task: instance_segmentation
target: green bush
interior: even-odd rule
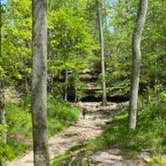
[[[165,107],[166,109],[165,103],[161,99],[159,104],[157,105],[156,106],[155,98],[151,97],[151,102],[147,102],[143,103],[144,107],[139,107],[138,114],[137,126],[136,130],[130,130],[127,128],[128,124],[128,110],[126,109],[120,114],[116,116],[111,125],[108,129],[103,132],[102,136],[99,137],[91,141],[90,142],[94,149],[106,148],[113,147],[113,146],[118,147],[122,149],[126,149],[130,150],[141,151],[147,150],[153,153],[158,153],[156,154],[165,153],[166,151],[166,114]]]
[[[165,166],[166,164],[166,156],[153,156],[150,162],[151,165],[154,166]]]
[[[28,137],[32,137],[31,131],[32,129],[31,116],[30,111],[27,105],[25,109],[24,108],[23,101],[21,100],[14,104],[9,102],[6,103],[7,117],[7,122],[9,130],[8,131],[9,136],[11,135],[15,135],[20,134],[24,135]]]
[[[8,146],[9,146],[12,153],[12,157],[9,159],[13,159],[19,155],[23,154],[24,153],[31,148],[31,145],[24,143],[16,141],[18,140],[13,139],[9,139],[8,142]]]
[[[0,165],[1,163],[1,162],[4,158],[5,156],[5,159],[12,159],[13,158],[13,154],[11,148],[5,143],[4,142],[2,138],[2,134],[1,136],[2,131],[6,131],[5,130],[7,131],[6,126],[0,124]]]
[[[22,137],[22,139],[32,139],[32,126],[31,117],[30,102],[30,98],[24,98],[26,99],[21,99],[15,103],[7,102],[6,105],[7,114],[8,134],[9,140],[8,144],[14,152],[14,156],[16,156],[26,151],[30,146],[30,145],[24,143],[24,140],[20,141],[15,138]],[[48,113],[48,135],[51,136],[62,130],[67,127],[70,121],[75,121],[77,120],[79,116],[79,112],[78,108],[71,106],[68,104],[59,101],[52,96],[50,95],[49,94],[47,103],[48,107],[47,111]]]
[[[48,96],[48,117],[52,117],[52,116],[62,121],[74,121],[78,119],[78,117],[79,113],[78,108],[75,107],[70,105],[63,102],[58,101],[52,96]]]
[[[48,95],[48,128],[49,136],[50,136],[60,131],[65,128],[69,125],[69,122],[75,121],[77,120],[79,116],[79,112],[78,108],[72,106],[63,102],[58,101],[57,99],[50,95],[49,97]]]

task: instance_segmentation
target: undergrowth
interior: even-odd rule
[[[14,157],[23,153],[28,149],[31,147],[32,141],[32,128],[31,115],[30,102],[30,98],[22,99],[14,103],[8,102],[6,104],[7,115],[8,135],[8,144],[14,154],[12,155],[14,159]],[[49,95],[48,98],[48,107],[47,111],[48,121],[48,133],[49,137],[53,135],[62,130],[68,126],[70,122],[75,121],[78,119],[79,113],[78,108],[57,100],[53,96]]]
[[[84,155],[86,153],[88,144],[79,144],[74,146],[70,148],[69,147],[69,151],[68,149],[64,154],[60,155],[51,161],[50,164],[52,166],[56,166],[62,161],[66,160],[70,158],[74,155],[76,155],[77,152],[79,156],[80,155]]]
[[[139,104],[138,113],[137,126],[136,130],[128,130],[128,108],[124,108],[124,109],[120,114],[115,116],[114,120],[110,124],[103,133],[103,134],[95,139],[91,140],[84,146],[80,147],[80,150],[83,149],[86,151],[96,151],[104,149],[115,148],[119,148],[126,151],[133,152],[139,152],[146,151],[150,153],[152,157],[150,164],[156,166],[166,166],[166,160],[163,156],[165,155],[166,149],[166,109],[165,111],[166,105],[165,101],[166,97],[161,96],[159,101],[156,101],[153,97],[149,99],[148,97],[144,96],[143,101],[140,97]],[[56,166],[60,161],[67,160],[71,157],[70,153],[66,153],[56,158],[52,161],[52,165]],[[72,148],[75,149],[75,147]]]
[[[93,149],[99,149],[113,147],[120,147],[121,149],[125,149],[139,151],[148,151],[154,154],[157,153],[162,153],[166,152],[166,119],[165,102],[160,102],[160,104],[156,106],[156,102],[152,102],[148,103],[144,103],[144,109],[140,108],[139,107],[138,115],[137,126],[136,130],[130,130],[127,128],[128,124],[128,110],[126,109],[120,114],[116,116],[111,125],[108,129],[105,130],[101,136],[91,141],[90,143],[93,147]]]

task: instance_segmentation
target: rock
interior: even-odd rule
[[[144,161],[148,163],[149,161],[150,163],[150,153],[146,152],[142,152],[140,155],[140,158],[144,160]]]
[[[116,155],[110,154],[107,152],[97,152],[97,153],[91,156],[90,159],[93,161],[101,162],[110,163],[110,164],[116,162],[114,161],[119,161],[123,160],[123,157],[119,155]]]
[[[108,153],[116,155],[118,155],[122,154],[121,150],[116,148],[108,150]]]

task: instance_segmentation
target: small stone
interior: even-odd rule
[[[140,159],[141,157],[144,161],[149,162],[150,162],[150,154],[147,152],[142,152],[140,155]]]

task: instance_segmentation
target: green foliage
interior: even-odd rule
[[[129,94],[130,81],[131,65],[132,61],[131,60],[132,51],[131,42],[134,25],[135,20],[138,7],[138,1],[132,0],[130,1],[115,1],[110,4],[112,8],[112,12],[109,19],[111,28],[110,31],[105,32],[106,61],[108,73],[107,78],[107,86],[112,87],[118,87],[124,91],[118,93],[118,94],[122,95]],[[165,80],[166,74],[164,69],[165,63],[165,47],[164,43],[166,42],[164,37],[166,30],[165,23],[164,19],[166,10],[165,9],[166,2],[161,0],[157,1],[150,0],[148,7],[148,13],[142,39],[141,52],[142,50],[142,60],[140,86],[141,90],[150,86],[151,88],[155,86],[156,82],[163,85],[165,84]],[[111,91],[110,94],[117,93],[116,91]]]
[[[3,159],[9,159],[9,160],[13,158],[13,153],[10,147],[8,147],[10,146],[5,143],[4,142],[2,138],[2,134],[1,136],[2,131],[5,131],[3,130],[7,131],[7,126],[4,126],[0,124],[0,161]]]
[[[48,96],[48,128],[49,136],[50,136],[65,128],[69,125],[69,122],[75,121],[77,120],[79,116],[79,112],[78,108],[75,107],[68,104],[66,104],[62,102],[60,102],[52,96]]]
[[[73,121],[77,120],[78,116],[78,112],[79,113],[77,108],[73,106],[72,106],[69,104],[65,104],[62,102],[58,102],[53,96],[49,96],[48,99],[49,103],[48,104],[48,117],[52,117],[52,116],[60,120],[69,121]]]
[[[29,111],[30,107],[28,102],[28,104],[24,104],[26,103],[26,100],[20,99],[21,100],[14,102],[16,103],[6,102],[7,117],[8,131],[8,145],[13,153],[13,155],[11,159],[15,158],[16,156],[21,154],[31,147],[29,144],[24,143],[25,140],[30,140],[32,136],[32,128],[31,115]]]
[[[73,154],[74,153],[78,152],[79,155],[80,153],[80,155],[86,152],[86,146],[88,145],[84,144],[79,144],[77,145],[72,147],[63,154],[58,156],[52,160],[51,160],[50,164],[52,165],[50,166],[58,166],[58,165],[61,161],[65,161],[71,158]],[[68,161],[67,163],[64,164],[67,165],[68,165]]]
[[[165,104],[161,102],[159,103],[161,104],[156,107],[156,102],[151,102],[149,103],[144,103],[144,109],[143,111],[141,106],[140,108],[138,118],[138,122],[137,129],[135,130],[130,130],[127,128],[128,124],[128,117],[127,110],[125,110],[120,114],[116,116],[111,125],[103,134],[103,135],[95,139],[90,142],[94,149],[107,148],[114,146],[112,147],[118,147],[122,149],[125,149],[137,151],[142,151],[147,150],[151,152],[152,153],[164,153],[166,150],[166,141],[165,143],[166,137],[165,139],[166,132],[165,134],[166,128],[166,123],[165,119],[166,115],[165,108]]]
[[[66,152],[66,154],[59,156],[55,159],[50,162],[50,165],[53,166],[58,166],[58,163],[65,160],[70,157],[70,154],[67,154]]]
[[[20,155],[21,155],[31,148],[31,145],[27,144],[11,138],[9,138],[8,143],[9,148],[10,146],[10,150],[12,154],[12,157],[11,155],[10,160],[14,159],[15,158]]]
[[[29,70],[30,66],[29,66],[31,58],[31,29],[32,23],[30,7],[31,7],[31,1],[29,0],[25,0],[21,1],[17,0],[11,0],[7,2],[5,9],[2,15],[2,46],[0,64],[0,74],[2,74],[5,80],[8,84],[16,84],[22,80],[23,78],[24,80],[24,74],[29,75]]]
[[[153,156],[150,162],[151,165],[154,166],[165,166],[166,164],[166,157],[164,156]]]
[[[138,123],[138,127],[136,131],[127,131],[127,113],[118,116],[113,123],[113,128],[106,130],[103,136],[95,140],[92,144],[96,147],[101,147],[114,144],[126,148],[141,150],[145,148],[149,148],[153,151],[162,152],[165,150],[165,124],[165,109],[166,93],[164,88],[166,83],[166,72],[165,68],[166,64],[165,48],[166,38],[166,23],[165,19],[166,7],[166,1],[160,0],[157,1],[149,0],[149,8],[143,35],[142,40],[142,60],[140,86],[140,91],[143,97],[140,97],[140,109]],[[72,71],[69,75],[69,79],[67,85],[69,88],[78,90],[76,95],[79,100],[84,94],[84,90],[87,82],[82,82],[79,72],[88,68],[92,68],[94,63],[98,62],[97,53],[98,30],[96,24],[96,8],[94,0],[77,0],[79,1],[68,0],[64,1],[60,0],[48,0],[48,79],[49,91],[57,97],[62,98],[64,91],[64,72],[66,68]],[[0,75],[4,80],[7,85],[15,85],[16,88],[23,87],[22,93],[26,94],[31,81],[32,64],[31,35],[32,24],[31,9],[31,0],[9,0],[3,9],[1,22],[2,24],[0,70]],[[103,11],[106,64],[107,71],[106,78],[109,96],[121,96],[129,94],[130,85],[131,57],[132,53],[131,48],[131,41],[138,4],[138,1],[132,0],[128,1],[109,1],[104,12]],[[7,102],[6,105],[7,110],[8,132],[12,148],[22,151],[27,149],[26,145],[20,145],[12,140],[13,135],[23,135],[31,139],[32,124],[31,126],[30,98],[13,103]],[[48,118],[49,136],[67,127],[68,122],[77,120],[79,112],[77,108],[67,105],[51,96],[48,96]],[[0,156],[8,148],[0,141]],[[96,95],[101,96],[100,90]],[[99,84],[101,79],[99,74]]]
[[[75,2],[69,1],[56,3],[50,2],[53,6],[53,9],[56,5],[56,10],[53,10],[51,6],[48,12],[48,25],[49,39],[48,37],[49,43],[49,57],[48,61],[49,65],[49,72],[52,76],[56,78],[56,83],[55,81],[53,85],[48,84],[53,87],[58,85],[58,76],[61,74],[64,79],[65,76],[64,71],[67,69],[71,71],[67,85],[69,87],[80,89],[81,82],[78,75],[79,71],[92,66],[93,62],[96,61],[96,58],[93,51],[98,47],[90,32],[90,28],[87,20],[85,19],[86,3],[82,1]],[[64,83],[61,83],[60,89],[64,90]],[[55,93],[60,92],[56,89],[54,89]],[[59,5],[62,4],[62,6]]]
[[[8,131],[9,135],[13,135],[21,134],[30,137],[32,137],[32,132],[31,134],[32,126],[31,119],[31,115],[29,111],[30,108],[28,104],[25,108],[24,102],[26,102],[20,99],[21,100],[14,104],[9,102],[6,103],[7,117],[7,122],[9,129]]]
[[[60,1],[49,0],[48,3],[48,61],[49,75],[53,81],[48,83],[50,92],[58,93],[61,99],[63,95],[64,79],[58,80],[59,72],[64,78],[64,71],[66,68],[73,71],[70,76],[76,78],[71,83],[69,79],[68,87],[74,86],[79,90],[87,84],[77,78],[79,71],[88,68],[92,68],[93,64],[97,61],[95,54],[97,55],[98,31],[96,24],[96,7],[95,1],[80,0],[76,1],[68,0],[64,2]],[[114,1],[108,2],[104,7],[103,13],[106,65],[107,70],[106,75],[108,94],[113,96],[118,95],[129,95],[131,64],[131,41],[134,24],[136,17],[136,12],[138,8],[138,2],[134,0],[128,1]],[[2,42],[0,64],[0,73],[7,84],[13,84],[17,86],[21,86],[24,91],[26,90],[31,81],[32,64],[31,35],[32,24],[31,9],[31,0],[9,0],[6,4],[2,13]],[[159,84],[164,85],[166,73],[164,69],[166,64],[165,55],[165,44],[166,40],[164,36],[166,36],[165,8],[166,2],[162,0],[156,1],[150,0],[148,11],[147,20],[142,39],[142,53],[141,84],[141,90],[148,87],[146,86],[154,87],[156,80]],[[81,98],[83,92],[78,90],[78,97]]]
[[[12,158],[20,154],[21,154],[31,147],[32,129],[31,115],[30,108],[30,102],[29,98],[25,98],[25,100],[21,99],[15,103],[7,102],[6,105],[8,125],[8,127],[9,147],[13,150],[14,155]],[[50,94],[48,97],[48,131],[49,136],[51,136],[62,130],[67,127],[70,123],[70,122],[75,121],[77,120],[79,116],[79,112],[78,108],[75,107],[64,103],[59,101],[52,96]]]

